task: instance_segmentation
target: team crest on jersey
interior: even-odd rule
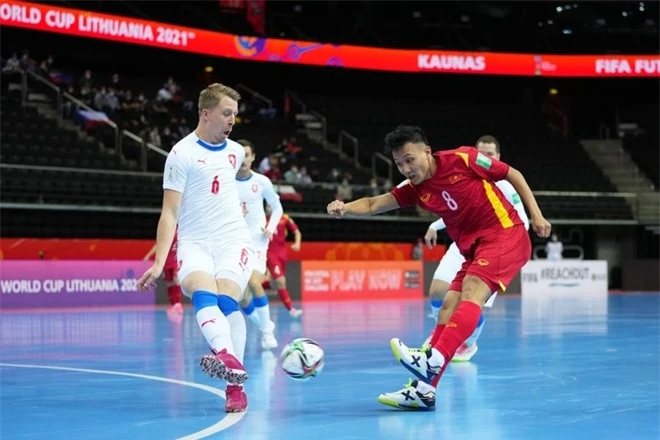
[[[431,196],[429,193],[427,193],[420,197],[420,199],[421,201],[426,203],[427,202],[430,200]]]
[[[228,158],[233,168],[236,168],[236,156],[233,154],[229,154]]]
[[[257,184],[253,184],[251,187],[252,191],[255,193],[259,192],[258,191],[258,186]]]
[[[459,174],[457,174],[449,177],[449,180],[450,184],[454,184],[455,183],[462,179],[463,176]]]
[[[478,259],[477,261],[478,265],[482,266],[486,266],[489,265],[489,261],[485,259]]]

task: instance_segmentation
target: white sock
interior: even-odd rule
[[[242,363],[243,363],[247,334],[246,327],[246,323],[242,313],[236,311],[226,316],[226,318],[229,323],[231,330],[231,338],[236,358]]]
[[[431,355],[428,359],[428,365],[431,367],[436,368],[440,368],[445,364],[445,360],[444,357],[441,352],[437,349],[433,347],[431,350]]]
[[[210,306],[203,308],[196,313],[196,319],[207,342],[212,349],[217,352],[226,349],[228,353],[235,355],[234,348],[232,342],[230,323],[217,306]]]
[[[256,310],[253,310],[252,313],[244,315],[253,323],[253,324],[260,328],[261,326],[261,320],[259,315]]]
[[[255,306],[255,310],[259,317],[260,324],[259,327],[261,331],[273,331],[274,325],[270,318],[270,313],[269,304],[267,303],[266,305],[261,307]]]

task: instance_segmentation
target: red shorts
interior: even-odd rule
[[[285,276],[286,268],[286,257],[279,255],[268,254],[267,259],[267,267],[273,279],[277,279],[281,277]]]
[[[486,283],[493,293],[500,291],[504,292],[507,286],[531,257],[531,243],[528,232],[523,225],[517,225],[494,234],[479,238],[470,249],[465,261],[449,287],[449,290],[461,292],[463,280],[466,275],[474,276]]]

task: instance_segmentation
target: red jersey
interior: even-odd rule
[[[268,254],[274,253],[272,254],[286,253],[286,238],[289,232],[293,233],[299,229],[292,218],[286,214],[283,214],[278,224],[277,223],[276,233],[269,245],[268,250]]]
[[[509,170],[509,165],[481,154],[476,148],[463,146],[457,149],[437,152],[433,154],[436,161],[436,172],[432,177],[416,186],[407,181],[391,191],[401,208],[416,205],[443,218],[449,235],[456,243],[462,254],[466,254],[474,242],[480,237],[498,233],[504,229],[523,224],[516,211],[494,183],[505,178]]]

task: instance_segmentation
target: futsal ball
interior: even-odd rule
[[[325,364],[324,357],[324,352],[317,342],[308,338],[299,338],[292,341],[284,347],[280,356],[280,363],[281,367],[288,376],[295,380],[307,380],[318,375],[322,370]]]

